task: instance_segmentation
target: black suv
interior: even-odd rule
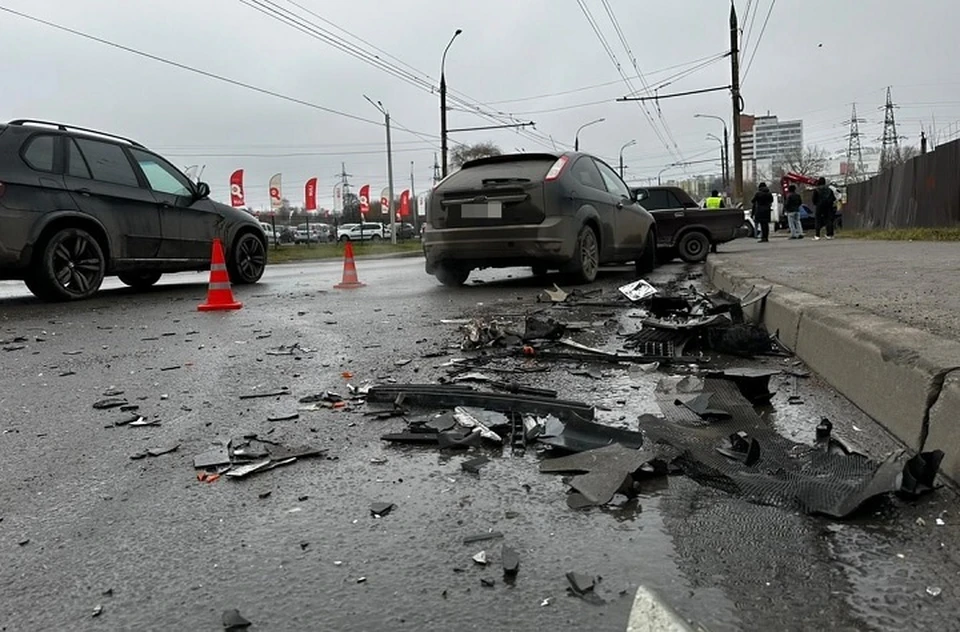
[[[267,241],[263,229],[252,215],[208,199],[210,188],[205,182],[194,183],[169,162],[134,141],[91,130],[42,121],[18,120],[0,126],[0,279],[21,279],[38,298],[54,301],[83,299],[97,292],[105,275],[117,275],[122,282],[138,289],[156,284],[162,273],[209,269],[212,239],[219,237],[224,245],[228,271],[234,283],[255,283],[261,278],[266,263]]]

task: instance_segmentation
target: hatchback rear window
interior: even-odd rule
[[[448,177],[444,184],[444,188],[452,187],[459,188],[480,186],[485,183],[492,184],[499,182],[504,183],[535,182],[542,181],[551,167],[556,162],[555,158],[539,160],[521,159],[513,161],[482,164],[462,169]]]
[[[29,141],[23,152],[23,157],[28,166],[37,171],[50,172],[54,172],[54,163],[55,143],[56,139],[53,135],[35,135]]]

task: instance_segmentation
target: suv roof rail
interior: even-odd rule
[[[123,141],[131,145],[139,148],[146,149],[141,143],[128,138],[100,131],[87,128],[42,120],[26,119],[16,119],[8,123],[8,125],[16,125],[20,126],[27,125],[51,126],[56,128],[61,131],[76,131],[83,132]]]

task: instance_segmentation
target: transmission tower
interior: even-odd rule
[[[335,175],[340,179],[342,186],[342,190],[344,199],[346,199],[347,194],[349,193],[349,189],[350,185],[348,179],[352,174],[347,173],[345,167],[345,163],[341,163],[341,172]]]
[[[880,164],[881,170],[897,163],[900,156],[900,149],[899,142],[901,138],[897,133],[895,117],[895,110],[899,108],[892,101],[891,87],[887,87],[886,103],[883,109],[885,113]]]
[[[440,167],[438,160],[436,152],[434,157],[433,172],[433,184],[436,185],[441,178],[441,174]]]
[[[844,175],[844,185],[848,184],[851,180],[856,181],[862,179],[865,173],[859,127],[860,123],[866,123],[865,119],[858,117],[857,112],[856,105],[854,102],[851,117],[849,121],[850,129],[848,136],[848,146],[846,158],[846,169]]]

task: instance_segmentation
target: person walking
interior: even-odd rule
[[[765,183],[760,183],[758,190],[752,199],[752,211],[754,220],[758,227],[758,243],[764,243],[769,241],[769,224],[771,220],[772,210],[774,199],[772,194]]]
[[[717,190],[713,190],[710,197],[706,198],[705,203],[705,208],[713,210],[720,209],[724,208],[724,201]]]
[[[795,184],[788,187],[788,194],[784,202],[784,212],[787,218],[790,232],[790,239],[803,239],[804,235],[800,218],[800,208],[802,205],[802,197],[797,193]]]
[[[834,236],[834,224],[836,216],[836,207],[837,201],[836,196],[831,188],[827,185],[824,177],[820,177],[817,182],[817,187],[814,191],[813,198],[813,203],[815,207],[815,240],[820,240],[821,228],[826,228],[826,239],[832,240]]]

